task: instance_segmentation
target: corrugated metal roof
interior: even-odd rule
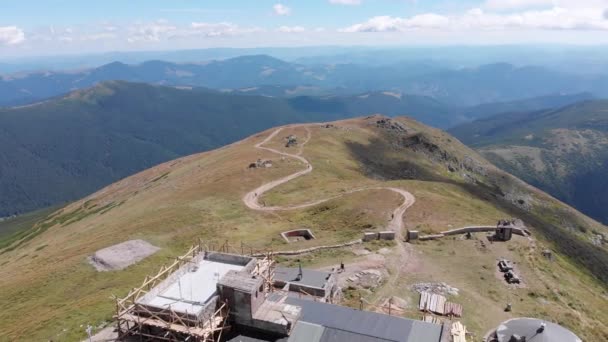
[[[325,330],[323,326],[315,324],[300,321],[296,324],[289,337],[288,342],[320,342]]]
[[[441,330],[439,325],[417,321],[366,311],[357,310],[341,306],[317,302],[295,298],[288,298],[284,301],[289,304],[300,306],[302,309],[302,315],[300,321],[321,325],[327,328],[344,331],[377,339],[400,342],[414,342],[418,341],[431,342],[439,341]]]

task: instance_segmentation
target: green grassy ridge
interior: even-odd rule
[[[314,207],[272,214],[249,210],[242,202],[242,195],[261,184],[301,170],[301,164],[275,161],[273,168],[252,170],[246,168],[252,157],[253,145],[265,137],[262,133],[239,144],[172,163],[170,176],[150,186],[151,180],[167,171],[167,164],[131,178],[57,212],[49,219],[63,222],[15,250],[0,256],[0,263],[5,262],[7,277],[0,282],[0,328],[11,339],[54,340],[78,340],[84,338],[83,326],[110,320],[113,310],[111,294],[122,295],[176,256],[181,255],[197,237],[208,243],[229,241],[236,247],[241,240],[259,248],[294,249],[344,242],[360,236],[363,231],[382,227],[403,199],[391,192],[375,191],[347,195]],[[404,224],[414,226],[428,224],[434,232],[453,225],[490,222],[498,218],[518,216],[531,223],[524,215],[541,216],[534,224],[546,224],[534,233],[539,242],[555,251],[559,257],[553,268],[564,269],[562,264],[573,265],[556,283],[585,281],[595,291],[599,286],[584,264],[559,248],[560,240],[570,237],[562,234],[546,238],[543,229],[553,229],[544,220],[560,229],[555,213],[567,213],[567,208],[558,202],[548,200],[552,210],[542,213],[522,211],[501,197],[505,190],[520,184],[504,173],[494,169],[477,154],[446,134],[405,119],[399,119],[408,129],[406,136],[416,136],[417,146],[400,135],[384,134],[375,127],[375,118],[336,123],[336,129],[311,125],[312,138],[302,153],[316,167],[311,174],[298,178],[271,191],[272,200],[286,205],[323,197],[363,184],[397,187],[411,191],[417,202],[406,212]],[[370,300],[388,295],[409,296],[411,281],[444,281],[461,289],[466,312],[465,323],[479,334],[505,319],[488,321],[487,311],[502,312],[502,305],[512,298],[510,290],[499,290],[487,297],[486,291],[502,285],[494,277],[494,258],[500,256],[489,249],[479,258],[471,241],[450,239],[414,245],[414,260],[424,251],[429,265],[413,272],[404,272],[391,289],[381,288],[371,296]],[[581,312],[584,322],[573,323],[576,332],[582,331],[586,340],[597,337],[607,330],[596,321],[604,319],[605,313],[598,308],[606,299],[596,299],[593,291],[574,299],[552,293],[553,286],[545,288],[543,283],[517,295],[516,314],[568,321],[573,312],[558,301],[562,296]],[[109,273],[96,273],[85,259],[96,250],[133,238],[142,238],[163,249],[157,254],[125,270]],[[300,256],[305,265],[331,266],[341,259],[348,263],[354,254],[348,249],[336,249]],[[311,227],[318,238],[296,246],[285,243],[278,233],[298,227]],[[516,238],[507,244],[493,244],[500,252],[527,253],[527,239]],[[398,168],[404,160],[420,168],[412,177],[403,177]],[[78,220],[74,219],[112,203],[124,202],[107,214],[90,215]],[[467,158],[476,159],[488,172],[473,173],[474,167],[465,168]],[[25,323],[19,318],[37,307],[38,315]],[[456,172],[448,172],[447,163],[464,166]],[[467,182],[462,173],[473,174],[478,182]],[[535,298],[547,299],[550,303],[539,308]],[[373,171],[388,170],[383,178],[375,177]],[[362,246],[374,250],[385,246],[380,243]],[[417,278],[417,273],[429,268],[434,272]],[[413,310],[408,317],[419,318],[419,312]],[[568,215],[575,219],[583,216],[571,211]],[[577,290],[567,283],[562,291]],[[282,262],[294,264],[294,259],[280,258]],[[445,268],[433,268],[441,259]],[[483,269],[479,263],[493,267]],[[535,299],[526,294],[533,291]],[[260,157],[274,158],[264,153]],[[589,244],[582,239],[580,246]]]
[[[428,120],[439,122],[448,117],[448,112],[438,101],[409,95],[402,99],[380,94],[371,95],[367,98],[353,97],[316,97],[276,98],[230,94],[194,88],[190,90],[119,81],[109,81],[88,89],[78,90],[68,95],[25,107],[0,109],[0,163],[7,166],[0,181],[0,193],[6,194],[0,198],[0,216],[28,212],[37,208],[77,199],[117,180],[168,160],[226,145],[268,128],[289,123],[328,121],[376,112],[402,113],[413,112]]]

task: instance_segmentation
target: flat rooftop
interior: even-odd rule
[[[205,306],[205,303],[217,294],[217,284],[222,277],[230,271],[241,271],[245,266],[200,258],[194,260],[182,270],[174,277],[169,277],[159,284],[157,293],[152,292],[138,300],[138,303],[162,309],[170,309],[176,312],[195,315],[202,311]]]
[[[333,274],[330,272],[325,272],[307,269],[302,268],[302,277],[300,280],[296,280],[299,272],[299,268],[276,267],[274,274],[274,281],[277,281],[285,283],[301,284],[307,287],[311,287],[323,289],[329,278]]]

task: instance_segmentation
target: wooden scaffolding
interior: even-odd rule
[[[230,310],[228,303],[218,303],[218,307],[211,317],[200,319],[194,319],[175,312],[169,308],[161,313],[151,310],[144,305],[139,304],[138,300],[180,268],[192,262],[199,254],[207,252],[217,252],[247,255],[241,247],[241,253],[226,242],[222,244],[216,244],[204,245],[200,240],[199,243],[191,247],[186,254],[176,258],[169,266],[163,266],[155,276],[147,276],[141,286],[133,289],[123,298],[116,298],[116,319],[119,338],[130,336],[138,336],[155,340],[174,341],[213,342],[220,341],[223,332],[231,327],[227,324]],[[273,283],[275,264],[272,250],[263,252],[264,257],[257,259],[256,267],[251,274],[264,278],[264,291],[267,295],[274,289]],[[255,252],[260,254],[260,250]]]

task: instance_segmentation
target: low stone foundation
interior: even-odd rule
[[[292,230],[284,232],[281,233],[281,235],[286,241],[288,243],[296,242],[306,240],[312,240],[316,238],[310,229],[295,229],[297,230]]]

